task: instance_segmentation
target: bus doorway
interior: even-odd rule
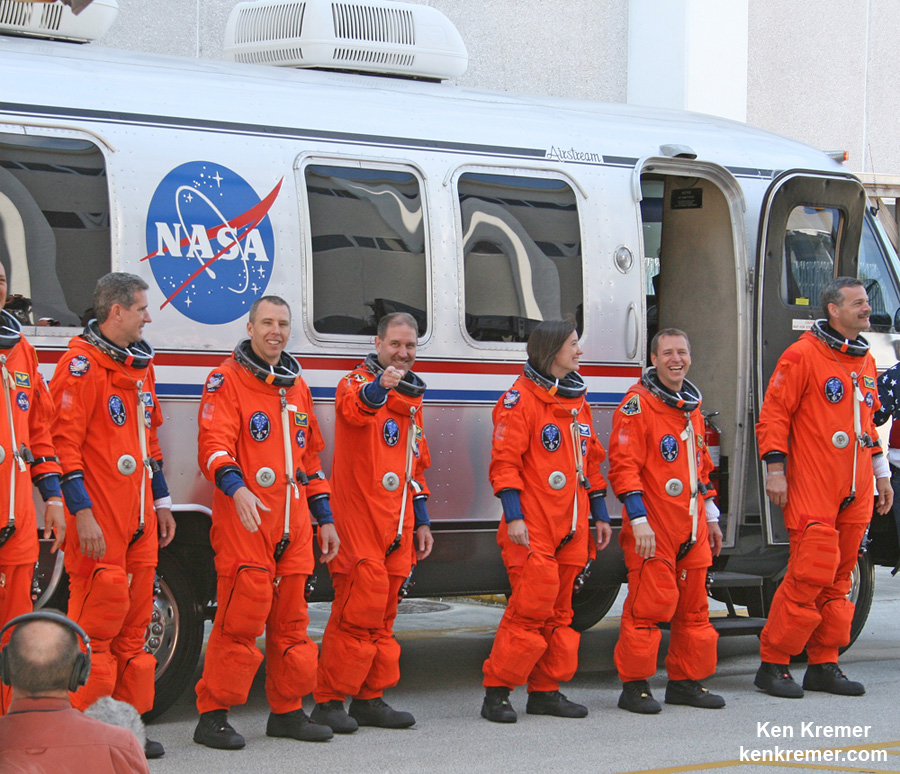
[[[665,165],[646,163],[640,176],[642,229],[644,246],[644,287],[646,298],[647,365],[651,340],[656,331],[674,326],[687,332],[692,345],[692,362],[689,378],[703,393],[703,412],[719,414],[713,421],[722,434],[716,482],[725,547],[734,547],[737,527],[733,514],[739,514],[742,491],[741,472],[744,454],[748,363],[744,297],[746,257],[743,245],[743,198],[734,178],[722,168],[696,162],[679,163],[669,159]]]

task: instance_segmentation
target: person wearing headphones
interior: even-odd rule
[[[8,644],[0,653],[0,677],[4,685],[12,687],[12,703],[7,714],[0,718],[0,771],[28,771],[34,774],[79,774],[88,770],[93,774],[149,774],[148,764],[137,738],[130,730],[107,724],[85,715],[71,706],[68,695],[87,682],[90,671],[90,640],[82,628],[58,612],[40,611],[16,617],[0,630],[0,635],[12,628]],[[84,642],[86,653],[79,648],[79,638]]]

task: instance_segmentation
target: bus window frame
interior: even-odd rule
[[[312,230],[310,202],[305,173],[310,166],[327,166],[353,169],[408,173],[413,175],[418,183],[422,212],[425,265],[425,296],[428,325],[426,331],[419,331],[418,348],[425,348],[433,337],[435,328],[434,277],[434,260],[435,248],[432,241],[430,197],[427,184],[429,178],[422,166],[411,159],[351,153],[338,153],[324,154],[319,151],[308,151],[296,156],[293,165],[294,178],[297,194],[299,228],[301,237],[302,314],[301,318],[304,331],[309,340],[318,345],[341,346],[357,350],[360,344],[372,341],[372,336],[361,334],[325,333],[315,329]]]
[[[584,202],[589,198],[586,191],[574,177],[564,171],[552,168],[532,166],[473,163],[464,163],[449,170],[444,180],[444,186],[450,188],[452,195],[454,237],[456,242],[457,264],[457,291],[459,300],[457,319],[458,328],[465,344],[475,350],[525,353],[526,342],[480,341],[472,338],[466,326],[465,259],[463,239],[463,219],[459,193],[460,178],[466,174],[491,175],[558,180],[568,185],[575,198],[579,237],[581,246],[582,318],[581,343],[587,341],[590,327],[590,316],[588,312],[589,290],[585,256]]]

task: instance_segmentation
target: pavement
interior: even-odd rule
[[[246,705],[232,709],[229,720],[248,740],[243,751],[213,751],[190,741],[196,721],[192,690],[188,689],[177,704],[147,728],[150,736],[166,745],[166,757],[150,762],[151,773],[219,773],[224,769],[275,774],[315,769],[332,772],[466,772],[591,772],[595,774],[702,772],[741,769],[741,774],[777,770],[793,772],[900,772],[900,712],[895,708],[900,690],[900,580],[881,567],[876,571],[876,594],[866,629],[840,662],[850,678],[866,683],[865,697],[842,697],[810,692],[801,700],[777,699],[755,689],[752,680],[759,663],[757,638],[749,636],[720,638],[718,671],[705,684],[728,701],[724,710],[709,710],[665,705],[659,716],[638,716],[615,707],[620,689],[612,659],[623,595],[606,619],[582,636],[579,672],[562,690],[572,699],[589,706],[589,718],[574,720],[526,715],[524,688],[511,695],[520,720],[514,725],[492,724],[480,718],[482,661],[488,654],[502,609],[458,600],[404,600],[395,630],[403,648],[401,683],[384,696],[393,707],[413,712],[419,722],[411,729],[399,731],[366,728],[324,743],[305,743],[265,737],[266,706],[262,668]],[[328,603],[312,604],[310,634],[319,640],[328,616]],[[659,671],[650,684],[660,701],[665,691],[663,660],[668,636],[664,632]],[[797,664],[792,672],[801,682],[805,666]]]

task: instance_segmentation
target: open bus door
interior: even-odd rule
[[[824,283],[837,276],[857,276],[859,248],[866,203],[865,191],[859,181],[849,175],[793,170],[782,174],[770,185],[763,202],[760,231],[757,292],[756,347],[756,413],[757,417],[770,378],[782,353],[815,320],[824,315],[818,300]],[[761,464],[759,471],[760,500],[767,544],[788,544],[788,537],[780,508],[772,504],[765,495],[765,478]]]
[[[866,197],[862,184],[850,175],[792,170],[782,174],[773,182],[764,198],[760,230],[757,292],[756,347],[756,417],[778,359],[787,347],[824,314],[819,301],[821,289],[828,280],[836,276],[868,277],[860,261],[861,240],[865,229]],[[856,604],[851,630],[851,645],[865,625],[874,592],[874,567],[867,553],[862,553],[854,571],[849,599]],[[766,543],[771,546],[786,546],[789,541],[781,510],[766,497],[763,466],[756,455],[761,509]],[[764,609],[768,608],[772,595],[786,568],[764,584]]]

